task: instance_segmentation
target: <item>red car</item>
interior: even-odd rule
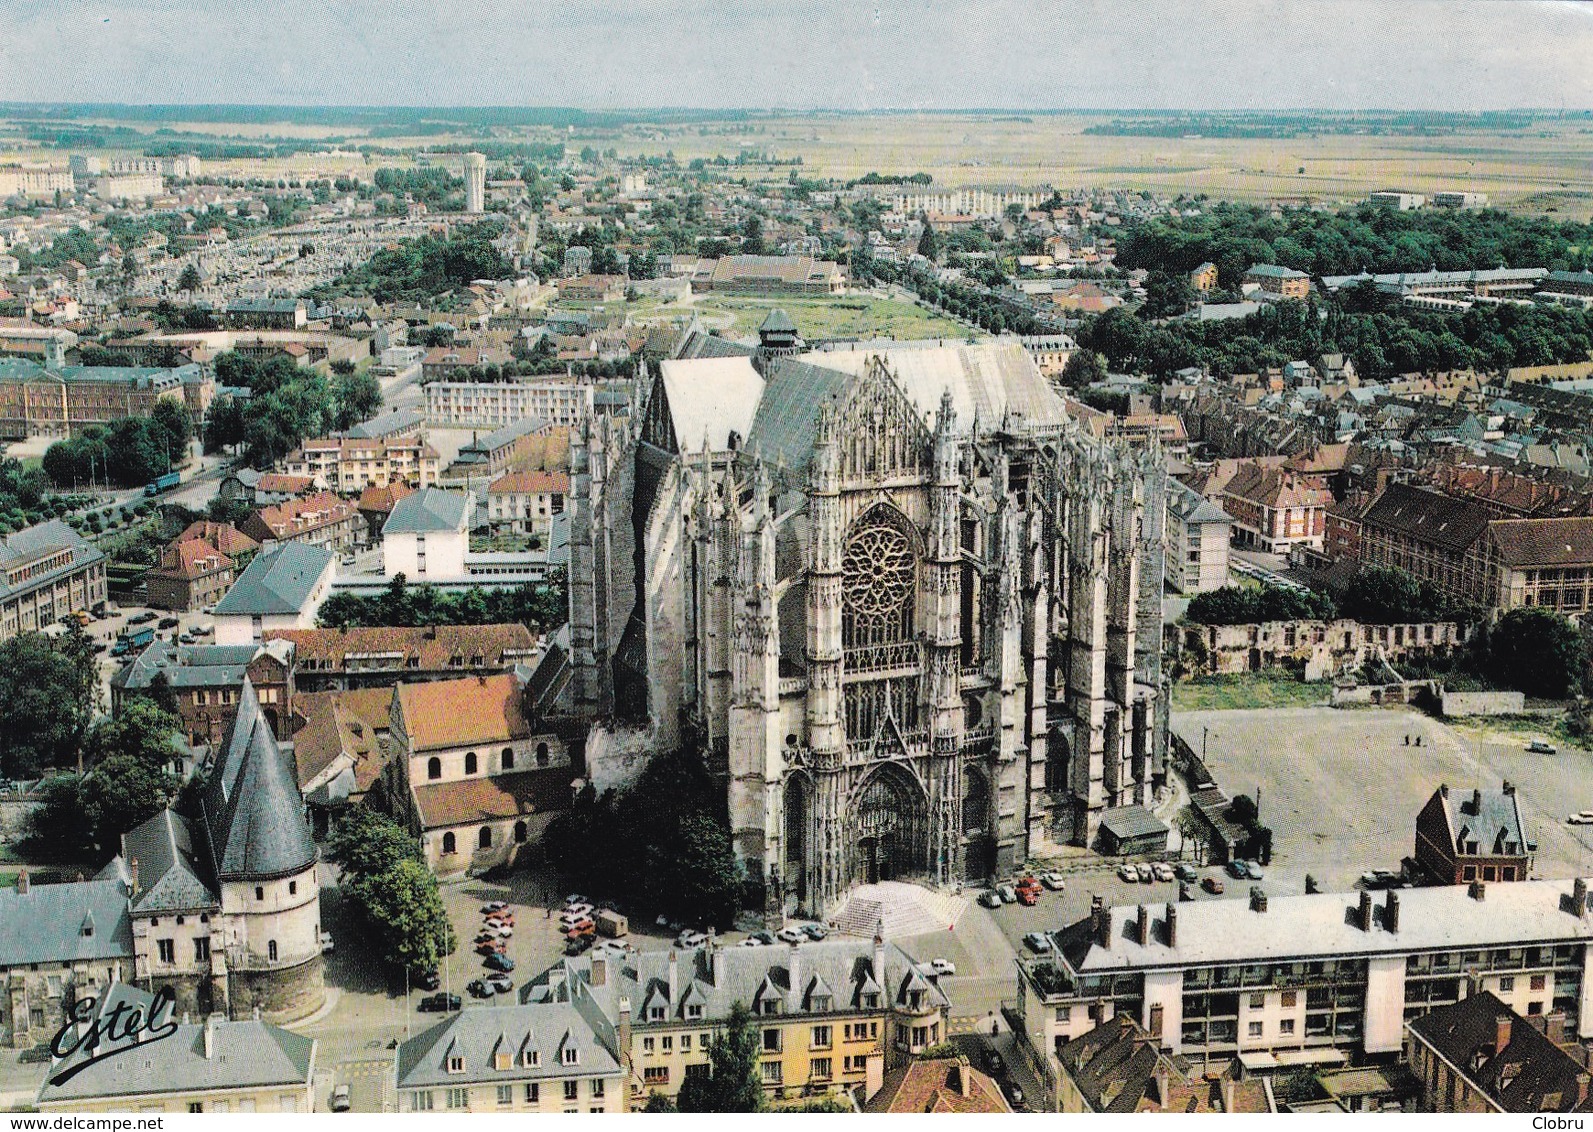
[[[500,954],[506,951],[506,944],[501,939],[479,943],[475,949],[478,954],[485,956],[496,953]]]
[[[575,926],[567,932],[565,938],[570,942],[578,939],[595,937],[596,931],[595,926],[591,920],[585,920]]]
[[[485,922],[490,926],[514,926],[515,921],[513,912],[509,910],[502,910],[488,916]]]
[[[1017,898],[1019,903],[1026,906],[1032,906],[1037,904],[1039,896],[1039,888],[1018,888],[1016,891]]]
[[[1207,892],[1214,895],[1219,895],[1223,893],[1225,889],[1223,882],[1216,877],[1208,876],[1202,880],[1201,887]]]

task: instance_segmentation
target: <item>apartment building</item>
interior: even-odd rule
[[[1499,520],[1490,521],[1481,549],[1485,564],[1493,575],[1497,606],[1502,610],[1525,606],[1547,608],[1573,617],[1593,610],[1593,517],[1566,517],[1558,518]]]
[[[170,368],[102,366],[47,366],[19,358],[0,358],[0,439],[17,440],[33,436],[64,437],[76,435],[88,426],[107,424],[130,416],[148,416],[160,398],[172,398],[185,404],[185,381],[202,384],[199,366]]]
[[[519,534],[536,536],[546,540],[549,535],[553,517],[564,513],[569,490],[568,473],[553,471],[509,472],[492,482],[485,490],[489,521],[495,526],[503,526]]]
[[[1283,467],[1268,467],[1248,462],[1241,465],[1223,488],[1220,495],[1222,509],[1232,517],[1232,534],[1235,544],[1257,548],[1270,553],[1287,553],[1293,546],[1300,545],[1319,550],[1323,547],[1326,510],[1333,501],[1331,493],[1313,478]]]
[[[556,427],[575,428],[593,412],[595,387],[569,378],[523,378],[504,382],[483,382],[433,381],[425,386],[427,420],[435,427],[496,429],[529,418],[536,418]]]
[[[497,475],[507,471],[545,468],[551,470],[568,470],[569,429],[556,428],[537,418],[528,418],[504,426],[482,436],[473,436],[469,443],[461,446],[456,460],[449,470],[453,473]]]
[[[738,1002],[750,1011],[758,1031],[759,1073],[767,1095],[777,1101],[845,1090],[871,1096],[881,1088],[885,1074],[947,1039],[948,999],[933,976],[896,944],[852,938],[834,938],[826,941],[761,947],[724,947],[712,939],[701,948],[632,953],[622,957],[598,951],[553,965],[519,991],[526,1007],[570,1003],[595,1007],[582,1013],[612,1026],[626,1071],[630,1107],[641,1108],[649,1094],[677,1095],[687,1076],[707,1071],[710,1042]]]
[[[1018,1007],[1025,1055],[1054,1080],[1061,1046],[1117,1014],[1129,1014],[1161,1048],[1194,1061],[1222,1064],[1243,1053],[1259,1064],[1310,1064],[1399,1052],[1407,1021],[1485,990],[1524,1015],[1562,1014],[1577,1037],[1593,1036],[1592,953],[1587,881],[1576,879],[1391,890],[1378,901],[1367,891],[1270,897],[1255,888],[1249,898],[1106,908],[1097,897],[1089,916],[1048,936],[1049,954],[1019,962]]]
[[[325,548],[339,554],[346,552],[363,543],[366,525],[355,504],[329,491],[323,491],[312,495],[294,498],[261,508],[243,521],[239,528],[243,533],[263,544],[269,542],[286,543],[290,542]]]
[[[214,609],[216,645],[260,643],[268,630],[314,627],[316,611],[329,592],[338,557],[329,549],[292,542],[267,548],[254,558]]]
[[[58,518],[0,537],[0,640],[41,629],[75,612],[103,604],[106,599],[106,556]]]
[[[1165,559],[1166,580],[1169,586],[1184,594],[1192,595],[1222,587],[1228,582],[1230,541],[1233,519],[1218,506],[1177,480],[1169,479],[1167,517],[1168,552]]]
[[[481,625],[274,630],[266,635],[267,642],[281,641],[292,646],[295,663],[295,688],[304,692],[341,691],[457,678],[462,675],[509,673],[518,664],[530,663],[538,654],[537,639],[523,623]]]
[[[240,557],[247,559],[248,554],[226,552],[201,533],[190,533],[191,528],[163,549],[160,562],[145,573],[146,602],[152,607],[182,612],[196,611],[214,604],[225,594],[234,581]],[[257,550],[259,544],[229,525],[195,523],[192,527],[225,526],[236,537],[227,541],[235,549],[240,543]]]
[[[420,436],[373,438],[327,437],[304,441],[301,447],[284,458],[283,467],[287,475],[316,477],[335,491],[348,493],[359,492],[370,486],[382,487],[398,480],[416,488],[436,485],[441,461],[436,450]]]
[[[517,674],[482,675],[395,687],[390,717],[393,756],[387,769],[387,798],[419,841],[426,864],[440,875],[479,871],[512,861],[524,844],[538,839],[554,813],[566,807],[570,801],[571,757],[564,739],[536,727],[523,710],[524,684]]]

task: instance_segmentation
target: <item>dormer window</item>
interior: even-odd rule
[[[530,1068],[539,1066],[540,1062],[540,1056],[538,1051],[529,1049],[523,1052],[521,1060],[522,1067]]]
[[[648,1011],[648,1021],[653,1022],[660,1022],[665,1020],[665,1008],[661,1006],[651,1006]]]
[[[861,1004],[864,1009],[878,1009],[879,1005],[879,994],[870,992],[861,995]]]
[[[760,1002],[759,1006],[761,1014],[767,1016],[777,1015],[780,1010],[780,1001],[776,998],[766,998]]]
[[[908,1001],[909,1009],[916,1011],[922,1008],[923,992],[918,990],[913,990],[908,992]]]
[[[500,1071],[509,1070],[512,1066],[512,1055],[506,1052],[497,1052],[494,1057],[494,1068]]]
[[[815,1012],[829,1012],[832,1008],[832,1002],[830,996],[815,994],[810,1001],[810,1009]]]
[[[566,1045],[561,1052],[561,1062],[565,1065],[576,1065],[579,1061],[579,1052],[577,1048],[572,1045]]]
[[[450,1055],[447,1060],[447,1071],[450,1073],[463,1073],[465,1067],[463,1055]]]
[[[685,1009],[686,1018],[693,1020],[700,1020],[704,1015],[704,1007],[700,1004],[688,1004]]]

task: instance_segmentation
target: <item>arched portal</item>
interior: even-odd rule
[[[867,780],[854,801],[852,823],[856,846],[858,879],[869,884],[923,873],[926,869],[928,842],[927,804],[922,789],[906,770],[888,763],[877,768]]]
[[[961,813],[962,832],[965,838],[964,855],[964,880],[977,881],[990,875],[994,866],[995,842],[992,834],[991,795],[988,778],[982,768],[971,765],[963,765],[963,791]]]

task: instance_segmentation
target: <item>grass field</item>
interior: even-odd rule
[[[1307,683],[1286,677],[1263,674],[1247,674],[1230,676],[1201,677],[1191,681],[1175,683],[1172,688],[1172,711],[1185,712],[1312,706],[1326,702],[1331,694],[1331,685],[1325,682]]]
[[[853,294],[831,297],[766,299],[745,297],[695,296],[688,301],[663,303],[646,299],[630,305],[632,318],[641,323],[697,316],[706,327],[731,338],[751,339],[770,311],[778,307],[791,316],[806,341],[840,338],[963,338],[983,334],[906,300],[868,294]]]

